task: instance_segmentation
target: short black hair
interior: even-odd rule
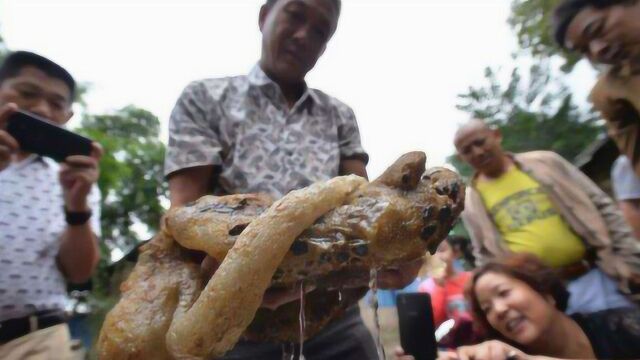
[[[32,66],[42,71],[49,76],[63,81],[68,87],[70,91],[70,103],[75,99],[76,83],[71,74],[61,66],[45,57],[28,51],[16,51],[9,54],[0,66],[0,83],[4,82],[7,79],[17,76],[24,67]]]
[[[340,14],[341,8],[341,0],[331,0],[334,4],[336,7],[338,15]],[[278,0],[266,0],[265,5],[269,7],[273,6]]]
[[[611,6],[625,4],[634,3],[638,0],[565,0],[555,8],[552,19],[553,34],[556,42],[563,48],[567,48],[565,41],[566,33],[570,24],[579,12],[589,7],[593,7],[597,9],[603,9]]]
[[[475,268],[475,256],[473,255],[471,242],[469,238],[464,236],[458,235],[448,235],[446,238],[447,243],[455,250],[459,251],[466,264],[471,268]]]

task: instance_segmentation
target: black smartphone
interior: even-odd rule
[[[400,335],[401,344],[406,354],[411,355],[417,360],[435,360],[437,357],[437,345],[435,337],[435,329],[430,297],[428,293],[401,293],[397,295],[397,305]]]
[[[75,155],[83,155],[90,156],[92,149],[92,140],[67,130],[43,118],[25,111],[17,111],[8,118],[6,130],[12,137],[14,137],[23,151],[49,157],[59,162],[64,161],[68,156]]]

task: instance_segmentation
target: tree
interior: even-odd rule
[[[106,314],[115,304],[118,298],[116,289],[123,276],[124,266],[114,274],[114,268],[109,266],[158,230],[164,209],[161,204],[167,190],[163,177],[163,163],[165,148],[159,139],[160,125],[158,118],[148,111],[132,106],[128,106],[111,114],[99,115],[84,114],[80,127],[75,130],[91,138],[101,144],[104,150],[100,163],[100,177],[98,183],[102,196],[101,203],[101,259],[93,279],[91,296],[92,312],[89,321],[92,337],[96,339]]]
[[[516,152],[545,149],[555,151],[569,160],[573,159],[585,148],[596,139],[603,130],[592,113],[580,110],[574,103],[570,92],[562,82],[556,79],[548,61],[542,61],[530,66],[527,79],[523,79],[518,68],[514,69],[506,86],[501,85],[495,70],[488,67],[485,71],[486,85],[479,87],[470,87],[467,93],[459,95],[460,101],[458,108],[499,128],[503,135],[503,145],[506,150]],[[449,160],[462,174],[468,176],[472,170],[453,155]]]
[[[566,60],[562,70],[569,73],[580,58],[578,55],[564,51],[557,46],[553,37],[551,26],[551,21],[554,8],[563,0],[513,0],[511,7],[511,13],[508,22],[516,34],[519,46],[521,51],[539,58],[548,58],[554,56],[561,56]]]
[[[100,163],[101,175],[98,184],[102,194],[102,237],[108,251],[103,257],[108,260],[120,253],[124,254],[158,230],[161,216],[164,210],[160,202],[166,191],[163,175],[164,146],[159,139],[160,122],[151,112],[132,106],[128,106],[112,114],[106,115],[86,115],[78,131],[100,143],[105,151]]]

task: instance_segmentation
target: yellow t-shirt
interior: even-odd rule
[[[550,266],[559,267],[575,263],[583,258],[586,250],[584,245],[580,239],[570,228],[554,207],[548,196],[537,182],[527,174],[514,166],[499,178],[491,181],[478,182],[476,186],[489,212],[496,223],[498,229],[511,251],[516,252],[527,252],[538,256]]]

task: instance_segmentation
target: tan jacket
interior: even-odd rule
[[[636,173],[640,177],[640,73],[633,75],[619,75],[611,71],[600,78],[592,90],[590,98],[595,107],[606,121],[609,136],[615,141],[621,153],[627,156],[630,160]]]
[[[596,264],[607,274],[618,280],[620,288],[625,294],[630,294],[629,277],[640,277],[640,243],[634,237],[631,230],[613,200],[577,168],[556,153],[545,151],[536,151],[513,155],[513,158],[517,166],[538,182],[549,196],[551,201],[572,230],[582,239],[588,249],[594,251],[597,257]],[[471,238],[478,264],[482,264],[491,258],[503,256],[509,252],[492,218],[488,212],[479,193],[472,184],[467,189],[464,212],[462,218]],[[640,294],[634,294],[633,301],[640,302]]]

